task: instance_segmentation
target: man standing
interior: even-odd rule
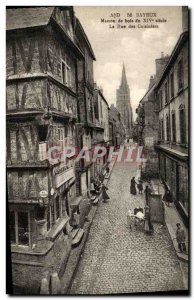
[[[178,245],[178,249],[179,247],[180,252],[184,252],[186,253],[185,237],[185,233],[183,229],[181,227],[180,223],[177,223],[176,225],[177,227],[176,234],[176,238]]]

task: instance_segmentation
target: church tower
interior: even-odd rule
[[[116,106],[119,111],[121,114],[121,119],[123,123],[125,126],[126,132],[126,136],[129,137],[130,137],[132,131],[133,121],[133,116],[131,104],[130,99],[130,90],[127,81],[124,63],[123,65],[121,83],[119,89],[117,89],[117,99]]]

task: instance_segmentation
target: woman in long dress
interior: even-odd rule
[[[136,183],[135,178],[134,176],[131,180],[130,193],[134,195],[136,195],[137,191],[136,193],[136,185],[135,187]]]
[[[101,187],[102,191],[102,198],[103,202],[107,202],[107,199],[110,199],[106,191],[109,189],[103,184],[102,185],[102,189]]]

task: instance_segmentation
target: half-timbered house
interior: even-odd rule
[[[77,200],[75,180],[75,159],[64,158],[62,150],[65,145],[76,146],[77,98],[77,60],[83,59],[83,55],[75,40],[75,19],[72,7],[38,7],[20,8],[7,8],[7,34],[6,38],[7,54],[7,75],[6,79],[7,89],[7,176],[8,198],[10,216],[9,221],[11,241],[12,269],[13,283],[15,287],[25,288],[38,294],[42,278],[48,278],[54,271],[60,276],[72,246],[83,236],[83,230],[79,229],[79,210],[74,206]]]
[[[78,121],[77,125],[78,135],[78,141],[81,148],[86,147],[86,149],[89,149],[89,154],[90,160],[88,161],[81,160],[78,169],[78,174],[77,187],[80,193],[84,196],[90,194],[90,189],[91,179],[99,178],[102,172],[101,164],[99,159],[93,160],[94,156],[93,155],[95,146],[100,146],[104,144],[104,125],[98,121],[97,116],[99,112],[96,108],[96,103],[95,96],[95,91],[93,73],[93,63],[95,60],[95,56],[90,43],[87,37],[81,24],[77,18],[76,20],[76,34],[77,44],[84,54],[83,60],[78,61]]]

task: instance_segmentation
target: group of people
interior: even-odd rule
[[[90,188],[91,193],[96,194],[100,194],[101,191],[102,193],[102,198],[103,202],[107,202],[108,198],[109,200],[110,198],[107,193],[108,188],[106,186],[103,182],[106,175],[107,176],[109,174],[110,170],[109,165],[107,164],[105,169],[106,173],[106,174],[101,173],[99,176],[99,179],[97,179],[91,178],[91,190]]]
[[[135,178],[134,176],[131,180],[130,193],[134,195],[138,194],[137,193],[136,186],[136,184],[139,192],[139,194],[141,194],[143,193],[143,185],[142,180],[139,179],[137,184],[136,180],[135,182]]]
[[[137,182],[136,181],[134,176],[131,180],[130,191],[130,192],[132,195],[136,195],[137,194],[136,185],[137,187],[140,195],[141,194],[143,193],[143,185],[142,180],[139,179],[137,184]],[[168,188],[166,188],[166,190],[162,200],[166,203],[167,206],[170,206],[170,202],[171,203],[173,202],[171,194]]]
[[[185,241],[186,239],[184,229],[182,228],[180,223],[177,223],[176,226],[177,227],[176,234],[176,239],[178,246],[179,252],[183,253],[187,253]],[[139,194],[142,194],[143,190],[143,185],[141,180],[138,181],[138,184],[135,180],[135,176],[131,179],[130,192],[132,195],[136,195],[137,194],[136,185],[139,191]],[[150,229],[152,229],[152,225],[150,221],[149,207],[147,205],[147,210],[145,206],[145,218],[144,216],[145,224],[145,230],[146,232],[150,232]],[[169,189],[167,188],[166,188],[162,201],[164,201],[167,207],[171,205],[169,204],[173,202],[171,193]],[[134,212],[134,215],[136,215],[136,212]]]

